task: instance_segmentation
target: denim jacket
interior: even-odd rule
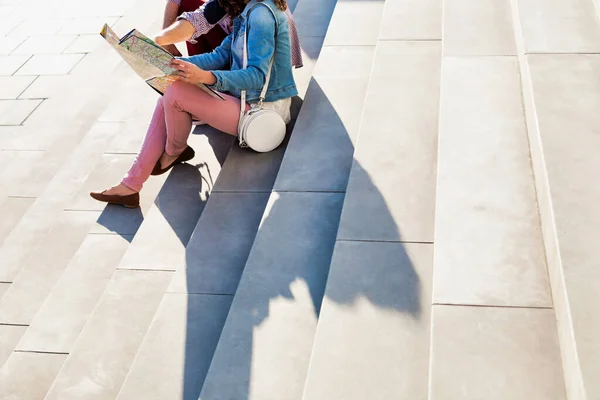
[[[272,0],[261,1],[270,7],[273,13],[258,0],[251,0],[240,15],[234,20],[233,31],[223,42],[220,46],[211,53],[182,58],[182,60],[190,62],[204,70],[211,71],[215,76],[217,81],[213,87],[219,91],[228,92],[239,98],[241,90],[247,90],[247,103],[254,103],[258,101],[262,89],[264,85],[270,61],[274,51],[276,41],[276,53],[265,101],[271,102],[295,96],[298,92],[293,78],[291,56],[289,27],[286,15],[273,4]],[[248,62],[247,69],[243,70],[243,33],[248,25]],[[252,12],[248,15],[250,8]]]

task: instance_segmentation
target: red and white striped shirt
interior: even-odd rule
[[[232,21],[229,15],[224,16],[217,24],[214,24],[209,23],[204,15],[204,11],[206,4],[214,0],[210,0],[195,11],[182,13],[177,19],[184,19],[191,23],[194,27],[195,31],[190,40],[191,43],[195,43],[195,41],[198,37],[207,33],[216,25],[220,25],[227,34],[231,33],[232,29]],[[285,12],[288,19],[289,25],[292,65],[297,68],[303,67],[303,62],[301,48],[298,31],[293,18],[288,8]],[[180,6],[181,0],[168,0],[179,5]]]

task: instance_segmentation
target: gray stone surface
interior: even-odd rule
[[[443,0],[386,0],[385,3],[379,33],[379,40],[441,40],[442,34],[442,18]]]
[[[3,187],[0,187],[0,193],[11,196],[30,197],[37,197],[43,190],[47,183],[40,171],[43,164],[46,159],[47,153],[43,151],[6,151],[2,152],[10,156],[11,160],[9,165],[0,173],[0,182]]]
[[[23,324],[30,324],[34,317],[84,239],[91,226],[98,217],[98,213],[88,212],[64,212],[61,221],[44,235],[35,247],[28,247],[29,257],[25,258],[19,274],[14,276],[14,270],[2,270],[0,281],[14,281],[9,289],[0,300],[0,323]]]
[[[232,296],[206,295],[167,294],[162,302],[117,399],[122,400],[131,400],[135,399],[156,400],[198,399],[199,395],[231,303]]]
[[[4,100],[9,99],[17,99],[21,93],[23,93],[30,84],[34,81],[35,77],[31,76],[0,76],[0,99]]]
[[[12,56],[10,55],[6,56],[0,55],[0,75],[12,75],[31,57],[18,55]]]
[[[48,98],[54,95],[62,88],[68,88],[72,86],[70,84],[73,80],[72,75],[47,75],[45,76],[38,76],[32,84],[21,94],[20,98],[27,99],[31,99]],[[21,77],[14,77],[17,78],[33,78],[32,77]]]
[[[31,198],[6,198],[0,204],[0,245],[9,234],[29,208],[35,199]]]
[[[591,304],[598,304],[600,297],[597,288],[600,277],[600,272],[597,267],[597,247],[594,239],[600,236],[600,212],[597,206],[600,195],[600,188],[589,180],[590,172],[600,168],[600,161],[595,151],[600,144],[597,128],[600,123],[600,116],[597,111],[600,106],[600,55],[537,55],[528,57],[539,129],[539,138],[546,169],[549,191],[544,200],[550,200],[552,220],[547,218],[542,221],[545,230],[549,267],[562,347],[568,361],[565,365],[569,388],[586,390],[588,398],[600,397],[600,383],[597,379],[600,374],[600,344],[596,339],[600,333],[600,311]]]
[[[5,400],[43,399],[67,356],[63,354],[18,353],[13,353],[8,360],[0,370],[0,397]]]
[[[552,307],[552,302],[549,290],[543,243],[541,236],[534,183],[530,164],[528,143],[520,92],[519,71],[516,59],[500,57],[480,58],[448,58],[444,59],[441,108],[438,171],[435,247],[436,254],[434,302],[441,303],[485,305]]]
[[[426,399],[428,390],[428,378],[433,245],[392,243],[338,242],[334,254],[318,326],[303,400],[332,399],[362,400],[415,399]]]
[[[369,78],[371,73],[375,50],[375,45],[361,46],[329,46],[325,45],[321,50],[313,75],[318,78],[331,78],[344,79]]]
[[[118,19],[118,17],[110,17],[102,16],[100,17],[94,16],[86,17],[75,18],[68,21],[63,25],[60,34],[68,35],[73,34],[77,35],[86,34],[99,34],[99,27],[101,29],[104,23],[106,23],[110,26],[114,26]]]
[[[3,366],[10,356],[21,338],[25,332],[28,326],[1,325],[0,326],[0,367]],[[3,284],[4,287],[7,284]]]
[[[73,42],[64,50],[64,53],[90,53],[94,51],[104,44],[104,39],[100,36],[96,34],[89,34],[85,35],[81,35],[77,36]]]
[[[234,142],[228,155],[218,180],[215,181],[214,192],[269,192],[272,188],[278,173],[285,150],[285,143],[278,148],[268,153],[257,153],[249,149],[241,149],[236,142]]]
[[[0,125],[18,125],[22,124],[33,111],[38,107],[42,100],[0,100]]]
[[[324,37],[326,33],[330,22],[331,16],[337,3],[337,0],[303,0],[298,2],[298,4],[293,13],[294,19],[301,37]]]
[[[292,400],[301,398],[310,356],[316,324],[332,254],[343,198],[342,194],[302,193],[272,193],[270,200],[239,285],[201,394],[202,400],[257,398],[264,400],[287,399]]]
[[[307,92],[305,102],[299,116],[274,185],[275,190],[282,191],[345,191],[354,151],[354,141],[357,135],[368,81],[366,78],[350,79],[337,79],[320,78],[312,80]]]
[[[515,40],[511,12],[511,0],[454,0],[445,2],[444,17],[444,44],[443,49],[445,55],[459,56],[516,55]]]
[[[137,353],[170,280],[172,273],[155,271],[117,271],[111,281],[59,373],[53,386],[45,400],[85,400],[94,399],[103,400],[116,398]]]
[[[103,154],[94,169],[89,175],[86,180],[81,186],[81,188],[66,208],[70,210],[87,210],[102,211],[107,205],[97,201],[90,197],[89,193],[92,191],[101,191],[119,183],[130,167],[135,159],[136,155],[110,154]],[[115,134],[119,132],[121,128],[121,123],[99,123],[110,131],[115,130]]]
[[[67,353],[71,351],[76,340],[109,282],[121,258],[125,252],[128,244],[127,239],[116,235],[88,235],[54,287],[41,308],[32,321],[29,328],[17,347],[18,350],[27,351],[56,352]]]
[[[375,45],[378,37],[383,9],[384,1],[341,0],[337,2],[335,9],[331,18],[325,39],[325,45]]]
[[[235,294],[236,289],[243,271],[269,197],[269,193],[213,193],[202,215],[186,248],[184,264],[176,272],[170,287],[168,291],[178,293],[194,293]]]
[[[439,102],[440,57],[441,49],[438,42],[386,42],[378,44],[371,80],[365,101],[364,113],[349,181],[338,237],[340,239],[427,242],[433,242]]]
[[[429,399],[434,400],[462,400],[479,399],[502,400],[506,399],[523,400],[566,400],[554,314],[552,310],[505,308],[434,306],[432,322],[431,377]]]
[[[202,212],[217,178],[220,174],[221,163],[225,157],[230,146],[229,142],[221,142],[224,138],[221,133],[213,131],[211,136],[195,136],[190,138],[190,145],[196,149],[196,157],[188,163],[174,167],[155,200],[155,205],[148,211],[141,229],[136,234],[131,246],[120,265],[121,269],[137,269],[176,270],[185,252],[185,248]]]
[[[527,53],[569,53],[590,52],[595,53],[600,52],[600,22],[594,8],[593,2],[588,0],[558,0],[550,4],[544,0],[518,0],[518,7]]]
[[[10,52],[20,45],[24,40],[23,38],[13,37],[1,37],[0,35],[0,55],[6,55],[10,54]],[[4,25],[3,28],[5,27]]]
[[[302,45],[303,67],[298,69],[294,69],[294,79],[299,93],[298,96],[303,99],[304,99],[316,64],[323,45],[324,37],[302,37],[301,40]]]
[[[85,56],[81,54],[60,54],[58,55],[35,55],[24,64],[16,73],[18,75],[61,75],[69,73],[81,59]]]
[[[15,49],[10,54],[17,55],[48,54],[60,54],[76,39],[76,35],[60,35],[50,36],[45,35],[41,36],[31,36]]]

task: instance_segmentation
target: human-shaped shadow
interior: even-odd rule
[[[373,265],[373,273],[390,273],[385,279],[385,289],[381,285],[382,276],[348,284],[326,285],[334,251],[345,193],[321,193],[281,192],[277,193],[246,193],[237,202],[224,193],[212,194],[217,202],[210,204],[210,213],[204,214],[186,251],[186,268],[187,290],[190,294],[225,297],[212,313],[200,307],[189,306],[183,398],[208,400],[225,399],[246,400],[258,398],[250,384],[253,371],[269,369],[269,357],[286,357],[285,353],[275,354],[261,349],[261,360],[255,359],[257,330],[276,329],[268,326],[271,318],[276,318],[279,324],[287,318],[283,313],[281,304],[306,301],[308,294],[314,319],[318,319],[324,297],[334,303],[351,306],[363,298],[375,307],[407,315],[416,320],[422,318],[421,282],[403,245],[395,242],[393,269]],[[383,218],[400,233],[402,227],[396,227],[385,201],[373,182],[363,189],[371,193],[370,207],[388,215]],[[369,182],[368,175],[350,154],[340,166],[349,177],[352,163],[354,176],[361,176]],[[332,103],[319,104],[328,116],[332,130],[344,127]],[[341,132],[339,146],[353,148],[348,132]],[[211,332],[198,333],[198,320],[213,324]],[[291,332],[306,328],[291,316],[289,322]],[[307,369],[311,351],[308,347],[305,361]],[[243,211],[253,195],[254,205]],[[273,380],[280,374],[286,371],[273,371]],[[229,310],[230,301],[234,294],[233,309]],[[352,279],[353,273],[348,270],[348,279]],[[263,339],[259,346],[266,346]]]

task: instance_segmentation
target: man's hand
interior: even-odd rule
[[[174,69],[178,70],[178,75],[180,80],[187,83],[194,84],[199,84],[199,83],[211,85],[215,84],[217,80],[215,76],[209,71],[205,71],[193,64],[188,62],[176,59],[173,59],[169,66]]]

